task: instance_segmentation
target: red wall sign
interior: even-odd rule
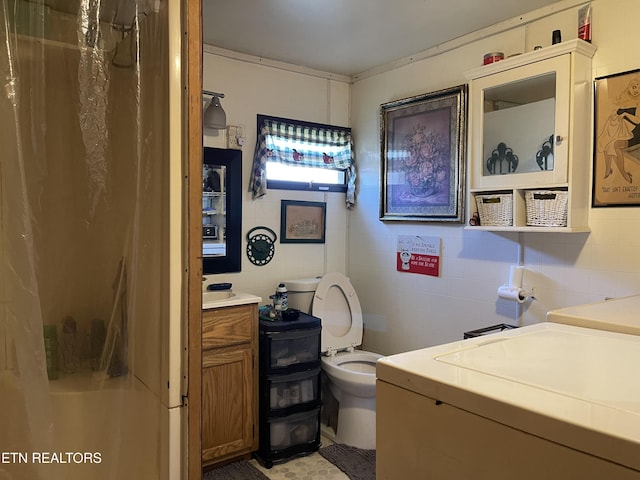
[[[440,238],[436,237],[412,236],[404,236],[398,236],[397,261],[397,270],[401,272],[414,273],[432,276],[439,276],[440,259]]]

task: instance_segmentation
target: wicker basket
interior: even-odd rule
[[[525,192],[526,214],[528,226],[567,226],[568,202],[568,192],[560,190],[532,190]]]
[[[476,195],[475,198],[480,219],[480,226],[509,226],[513,225],[513,201],[512,194],[485,194],[483,195]]]

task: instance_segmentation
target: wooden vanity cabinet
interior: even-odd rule
[[[257,304],[249,304],[203,310],[202,325],[202,465],[206,466],[250,454],[258,448],[258,372],[257,363],[258,317]]]

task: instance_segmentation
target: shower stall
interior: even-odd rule
[[[182,239],[182,179],[180,79],[180,3],[163,0],[0,0],[0,261],[0,480],[79,479],[180,479],[182,474],[182,299],[183,254]]]

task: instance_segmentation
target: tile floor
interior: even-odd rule
[[[285,463],[274,465],[270,470],[263,467],[253,458],[250,462],[259,469],[272,480],[350,480],[347,476],[330,462],[323,458],[320,454],[316,452],[310,455],[293,459]],[[333,443],[329,438],[323,435],[321,438],[322,446],[326,446]]]

